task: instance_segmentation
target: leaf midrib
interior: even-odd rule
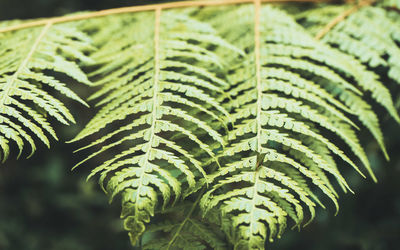
[[[0,107],[4,106],[5,104],[6,97],[10,96],[9,95],[9,92],[14,86],[15,81],[17,80],[19,76],[23,71],[26,67],[29,61],[30,60],[37,49],[40,43],[45,36],[48,30],[49,30],[53,23],[51,22],[47,22],[47,24],[43,28],[41,32],[36,39],[28,53],[24,59],[21,63],[16,71],[7,81],[3,88],[1,100],[0,98]]]

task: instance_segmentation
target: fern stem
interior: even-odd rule
[[[258,171],[254,173],[253,186],[254,190],[251,202],[252,204],[252,206],[249,212],[250,214],[249,225],[250,231],[251,229],[250,234],[253,235],[257,234],[257,232],[253,232],[254,228],[256,228],[256,226],[252,225],[254,221],[256,221],[258,220],[254,218],[254,211],[256,208],[256,202],[255,202],[257,194],[257,190],[259,177],[259,171]],[[250,245],[248,249],[252,249],[252,246]],[[248,241],[248,245],[249,244],[251,244],[251,241]]]
[[[185,1],[166,3],[147,5],[139,6],[135,6],[116,8],[102,10],[94,12],[75,15],[67,16],[63,16],[41,19],[42,20],[33,21],[2,28],[0,28],[0,33],[39,26],[45,25],[50,22],[54,24],[81,20],[98,17],[100,17],[117,14],[130,13],[144,11],[153,11],[159,8],[161,9],[180,8],[189,7],[210,6],[236,4],[249,3],[255,1],[253,0],[204,0],[202,1]],[[312,2],[316,3],[325,2],[329,2],[332,0],[261,0],[261,2],[273,3],[286,2]]]
[[[179,226],[179,227],[174,234],[174,235],[170,241],[169,242],[166,250],[169,250],[178,236],[182,230],[184,226],[189,219],[192,214],[200,201],[205,191],[204,187],[203,189],[199,194],[196,200],[189,211],[182,223]]]
[[[257,152],[260,152],[261,148],[261,122],[260,124],[261,110],[262,89],[261,82],[261,73],[260,50],[260,16],[261,4],[261,0],[254,0],[255,13],[254,22],[254,27],[255,49],[255,57],[256,71],[257,93],[258,94],[257,101],[257,118],[256,116],[257,122]]]
[[[145,155],[146,162],[150,161],[149,160],[149,153],[151,149],[152,145],[152,141],[154,136],[154,130],[156,121],[157,113],[157,95],[158,91],[159,73],[159,40],[160,24],[161,8],[157,8],[155,11],[154,35],[154,79],[153,92],[152,103],[153,101],[152,110],[152,121],[150,129],[149,127],[150,133],[150,137],[148,142],[149,146],[147,151]]]
[[[160,71],[159,66],[159,51],[160,29],[160,24],[161,12],[162,8],[158,8],[155,10],[155,14],[154,35],[154,65],[155,69],[154,76],[153,97],[152,121],[152,123],[151,127],[152,131],[151,138],[149,142],[151,145],[151,139],[153,138],[155,122],[156,121],[157,95],[158,90],[159,74]]]
[[[261,32],[260,24],[261,0],[254,0],[254,28],[255,50],[256,77],[257,87],[257,118],[256,116],[257,122],[257,153],[260,154],[261,148],[261,121],[260,123],[261,111],[262,90],[261,81],[261,59],[260,61],[261,54],[260,49],[261,45],[260,36],[260,30]],[[252,200],[252,207],[250,211],[250,218],[251,216],[249,227],[251,231],[250,234],[255,234],[252,230],[256,227],[253,225],[254,219],[254,211],[256,207],[254,201],[257,194],[257,188],[254,189]],[[255,172],[253,181],[254,185],[253,187],[258,187],[258,161],[253,168]],[[249,240],[247,244],[252,244]],[[265,160],[262,157],[261,161]],[[258,155],[257,155],[257,159],[259,159]],[[248,247],[251,249],[251,246]]]
[[[156,119],[157,110],[157,94],[158,90],[159,72],[159,42],[160,24],[161,8],[157,8],[155,11],[154,32],[154,64],[155,70],[154,77],[153,96],[152,101],[153,99],[152,114],[152,123],[150,129],[149,127],[150,133],[150,137],[148,141],[148,147],[144,157],[145,162],[143,166],[144,170],[140,176],[137,188],[135,201],[138,203],[140,196],[140,190],[143,184],[143,178],[146,174],[145,169],[146,171],[146,164],[149,163],[149,157],[152,146],[152,142],[154,137],[154,131]],[[139,210],[139,206],[135,206],[135,216],[138,222],[140,221]]]
[[[323,28],[318,32],[314,38],[317,40],[319,40],[321,39],[331,30],[338,24],[352,14],[357,11],[361,8],[365,6],[368,6],[374,3],[376,1],[374,0],[370,1],[361,1],[359,2],[351,8],[345,11],[337,16],[333,19]]]
[[[150,129],[149,127],[150,133],[150,137],[148,143],[148,148],[144,158],[147,164],[149,161],[149,155],[152,147],[152,143],[154,136],[154,131],[157,115],[157,95],[158,91],[159,73],[159,40],[160,26],[161,8],[157,8],[155,11],[154,35],[154,68],[155,66],[154,75],[153,97],[152,116],[152,123]],[[146,172],[143,172],[139,180],[139,184],[137,188],[136,199],[136,203],[140,197],[140,188],[142,184],[142,179]],[[136,211],[135,215],[138,215],[138,206],[134,206]]]

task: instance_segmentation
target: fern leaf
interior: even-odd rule
[[[75,123],[74,119],[68,108],[50,92],[54,90],[71,99],[87,105],[83,100],[50,73],[42,73],[46,70],[58,73],[62,73],[83,83],[89,84],[89,81],[76,62],[86,62],[91,61],[84,54],[91,49],[89,37],[81,32],[73,25],[68,24],[60,25],[54,25],[50,22],[43,27],[4,33],[0,43],[1,58],[0,71],[0,107],[1,133],[3,138],[7,138],[15,142],[19,149],[18,158],[21,154],[26,141],[30,144],[31,150],[29,157],[33,154],[36,148],[34,136],[38,138],[49,147],[48,133],[53,138],[57,139],[56,133],[48,120],[47,116],[52,117],[64,124]],[[3,150],[2,160],[5,161],[9,154],[8,139],[0,144]]]
[[[337,194],[325,173],[334,176],[345,190],[351,190],[332,159],[330,153],[336,154],[363,175],[350,157],[335,145],[318,128],[322,128],[341,138],[361,161],[373,177],[367,157],[355,134],[354,128],[359,128],[347,115],[357,113],[349,104],[340,100],[330,86],[337,86],[343,92],[358,96],[363,93],[339,72],[344,69],[335,59],[340,52],[329,48],[315,41],[288,16],[274,8],[255,4],[233,8],[225,7],[224,15],[218,15],[215,19],[233,18],[239,14],[248,17],[234,25],[235,32],[229,30],[228,26],[215,21],[216,29],[228,37],[233,44],[248,52],[244,59],[229,58],[232,62],[229,73],[232,84],[229,92],[232,98],[226,105],[231,112],[235,126],[229,137],[229,145],[222,153],[224,161],[227,165],[215,173],[211,177],[215,183],[203,197],[201,203],[204,212],[214,208],[220,209],[223,217],[228,219],[234,236],[231,243],[238,249],[263,249],[265,240],[280,237],[286,226],[287,215],[295,221],[295,226],[301,225],[305,217],[303,205],[310,212],[310,222],[315,214],[315,205],[321,203],[311,190],[310,185],[316,186],[331,199],[338,209]],[[358,80],[361,69],[354,67],[345,72]],[[212,19],[212,11],[205,10],[204,16]],[[318,144],[305,143],[314,139]],[[214,13],[222,13],[220,8]],[[200,11],[196,15],[203,17]]]
[[[399,32],[396,27],[400,24],[390,17],[391,12],[377,6],[367,6],[361,8],[357,11],[338,24],[321,39],[330,45],[337,46],[345,53],[353,56],[363,63],[377,70],[378,67],[383,67],[387,69],[387,76],[395,81],[399,83],[398,77],[400,56],[400,50],[396,43]],[[364,89],[372,92],[373,98],[384,106],[395,119],[399,122],[399,118],[397,113],[393,106],[391,95],[386,88],[379,81],[378,76],[371,72],[366,72],[360,64],[350,56],[345,56],[346,60],[340,60],[345,68],[340,68],[345,72],[352,68],[357,71],[357,81]],[[315,32],[329,22],[329,17],[338,15],[350,6],[338,6],[328,5],[317,10],[311,10],[298,14],[298,20],[312,32]],[[352,67],[345,66],[344,62]],[[388,60],[383,59],[388,56]]]
[[[285,13],[286,5],[275,6],[263,5],[262,0],[246,1],[196,1],[114,9],[80,15],[39,20],[14,28],[1,28],[21,21],[0,22],[0,152],[3,162],[10,154],[10,143],[16,143],[21,156],[26,142],[35,151],[36,137],[49,147],[49,137],[58,138],[48,119],[54,119],[63,124],[75,123],[74,118],[67,107],[51,91],[88,105],[64,84],[59,76],[95,87],[96,91],[87,100],[96,101],[97,113],[72,141],[87,140],[86,145],[75,151],[89,150],[88,156],[74,167],[95,162],[88,179],[98,175],[101,187],[111,201],[120,196],[122,204],[121,218],[133,244],[145,249],[232,249],[264,249],[266,241],[281,237],[291,220],[294,229],[306,225],[314,219],[317,205],[325,208],[316,192],[323,193],[339,211],[338,196],[333,180],[345,191],[353,192],[342,175],[340,166],[344,162],[365,177],[358,164],[363,165],[375,182],[375,176],[357,134],[361,124],[371,132],[388,159],[378,118],[368,98],[380,104],[399,123],[400,118],[393,102],[387,82],[400,83],[400,54],[399,5],[397,0],[387,0],[344,5],[314,4]],[[185,8],[192,5],[213,7]]]
[[[211,48],[218,46],[232,50],[236,53],[243,53],[218,37],[211,26],[174,11],[162,11],[158,9],[153,13],[144,13],[99,19],[100,23],[117,23],[125,28],[121,30],[113,25],[105,27],[117,36],[107,42],[100,37],[106,35],[101,31],[95,33],[93,39],[99,48],[91,57],[95,61],[91,75],[98,80],[93,84],[102,88],[90,97],[99,100],[97,105],[101,107],[97,114],[77,136],[74,140],[80,140],[101,132],[106,134],[79,150],[100,146],[102,147],[77,165],[84,164],[87,160],[98,157],[112,150],[117,153],[93,170],[91,175],[100,174],[100,183],[107,182],[105,189],[111,198],[120,194],[123,198],[123,217],[133,245],[141,235],[158,205],[159,193],[163,199],[163,207],[169,206],[171,197],[175,202],[180,199],[182,189],[189,193],[194,189],[196,179],[207,179],[207,167],[200,159],[208,156],[217,165],[216,151],[221,149],[226,139],[221,133],[226,128],[229,114],[217,100],[218,95],[225,95],[224,90],[228,85],[224,79],[217,76],[223,65],[222,60]],[[135,31],[144,27],[146,32],[139,34]],[[126,22],[132,28],[126,29]],[[90,25],[84,28],[90,30]]]

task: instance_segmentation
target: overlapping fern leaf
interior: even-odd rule
[[[356,136],[357,126],[350,120],[351,114],[355,115],[368,127],[380,144],[384,152],[383,140],[378,121],[368,103],[361,98],[364,91],[371,91],[375,99],[386,107],[393,116],[398,119],[388,90],[378,81],[374,75],[355,59],[319,43],[306,33],[291,17],[276,9],[258,4],[212,10],[204,10],[196,14],[212,21],[221,36],[248,53],[245,59],[232,60],[228,76],[233,84],[229,92],[233,100],[228,102],[227,107],[231,112],[235,128],[230,133],[229,146],[222,152],[225,157],[221,162],[226,165],[211,177],[217,181],[203,197],[201,204],[205,212],[216,207],[220,209],[223,216],[229,219],[234,235],[231,240],[236,249],[263,249],[265,240],[281,236],[286,226],[287,217],[292,218],[298,227],[302,224],[307,210],[310,214],[310,220],[314,217],[316,203],[320,203],[311,190],[316,186],[337,205],[337,195],[327,175],[333,176],[345,191],[349,188],[331,155],[335,155],[361,173],[352,159],[357,156],[374,179],[367,157]],[[348,146],[340,148],[333,141],[340,139]],[[222,20],[232,20],[229,24]],[[348,153],[348,147],[354,153]]]
[[[26,143],[30,144],[31,150],[30,157],[36,149],[36,140],[39,139],[49,147],[49,136],[57,139],[56,134],[47,117],[52,117],[64,124],[74,123],[75,121],[69,110],[59,99],[55,92],[86,105],[86,103],[61,81],[67,77],[72,78],[79,82],[89,84],[89,80],[76,63],[92,61],[84,54],[92,49],[89,37],[71,24],[55,25],[49,24],[41,27],[0,34],[0,138],[1,158],[4,163],[10,152],[10,141],[16,143],[19,149],[18,157],[20,156]],[[8,25],[16,22],[7,22]]]
[[[339,22],[320,39],[332,46],[338,47],[342,51],[355,57],[361,62],[372,68],[381,75],[386,75],[394,81],[400,84],[400,49],[397,44],[400,42],[400,14],[396,11],[385,7],[396,7],[395,1],[380,2],[378,6],[363,6]],[[316,8],[300,13],[297,18],[311,33],[316,35],[330,22],[353,7],[352,5],[327,5],[325,6]]]
[[[143,244],[142,248],[151,250],[162,249],[185,249],[189,250],[194,249],[214,249],[221,250],[228,249],[228,246],[225,235],[221,228],[222,223],[218,211],[214,210],[204,219],[202,219],[198,206],[199,196],[196,202],[191,202],[187,200],[181,204],[173,208],[167,209],[163,212],[157,213],[152,223],[148,228],[143,237]]]
[[[211,26],[197,21],[177,12],[159,10],[154,11],[100,19],[82,28],[89,32],[95,32],[92,39],[99,48],[91,57],[97,62],[91,75],[96,80],[94,84],[102,87],[89,99],[99,99],[100,110],[74,140],[78,140],[88,137],[93,138],[100,137],[82,149],[100,146],[98,150],[78,165],[96,156],[102,163],[92,171],[91,175],[100,174],[100,184],[105,183],[105,189],[111,199],[120,193],[122,199],[122,216],[125,220],[125,226],[134,244],[140,236],[161,200],[164,207],[179,200],[183,192],[187,196],[196,186],[196,180],[207,180],[207,165],[218,165],[216,153],[221,150],[226,140],[224,135],[229,121],[229,115],[225,108],[217,101],[217,97],[225,95],[224,90],[229,84],[217,74],[222,71],[223,61],[212,51],[222,46],[233,53],[243,53],[216,35]],[[105,25],[104,29],[95,28]]]
[[[386,76],[399,84],[400,74],[400,32],[396,1],[385,1],[374,7],[362,5],[322,35],[316,35],[349,6],[325,5],[290,16],[280,8],[255,2],[216,7],[165,9],[161,5],[149,11],[122,14],[122,10],[103,12],[79,23],[54,24],[50,20],[42,26],[0,34],[0,143],[3,161],[9,155],[9,141],[15,141],[21,153],[27,141],[35,151],[34,135],[48,145],[48,134],[57,138],[47,119],[48,115],[67,125],[75,120],[53,91],[85,104],[82,100],[61,82],[61,75],[98,88],[88,101],[97,100],[98,112],[73,141],[85,140],[87,144],[77,151],[90,150],[89,156],[76,165],[95,165],[89,177],[99,175],[100,184],[111,200],[119,196],[122,203],[121,217],[133,244],[140,242],[143,249],[231,249],[264,249],[265,242],[281,236],[290,220],[296,229],[314,219],[317,204],[324,206],[317,194],[323,193],[338,209],[336,183],[346,192],[350,189],[338,166],[350,166],[364,176],[358,165],[363,165],[371,177],[376,180],[365,152],[358,139],[357,131],[364,126],[370,131],[387,157],[378,118],[368,98],[382,105],[396,121],[400,121],[389,91],[383,82]],[[85,74],[78,65],[85,65]]]

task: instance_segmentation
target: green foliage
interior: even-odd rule
[[[348,17],[337,25],[323,37],[323,41],[333,46],[337,47],[342,51],[353,56],[366,65],[376,70],[380,67],[386,68],[389,71],[386,73],[389,78],[400,84],[400,49],[396,43],[400,42],[400,31],[398,28],[398,14],[393,11],[388,11],[379,7],[368,6],[361,9]],[[323,27],[334,17],[338,15],[350,6],[327,5],[321,8],[311,10],[300,13],[297,17],[306,28],[312,33],[314,33]],[[381,96],[382,100],[384,99],[383,93],[376,92],[374,96]],[[386,107],[391,110],[390,106]]]
[[[226,125],[229,114],[216,99],[218,95],[224,95],[223,90],[228,84],[216,75],[221,71],[221,59],[212,51],[207,50],[207,46],[221,46],[227,49],[234,48],[217,36],[211,26],[174,11],[137,14],[117,19],[105,20],[101,19],[93,23],[92,27],[100,27],[103,22],[114,23],[109,31],[101,30],[94,34],[94,40],[99,42],[98,49],[92,56],[96,69],[90,74],[99,80],[93,84],[101,86],[100,90],[90,97],[100,99],[98,105],[103,107],[77,136],[76,140],[87,137],[103,129],[111,132],[95,141],[85,148],[97,146],[103,142],[107,144],[88,157],[91,158],[105,152],[110,158],[92,171],[92,175],[99,173],[101,185],[107,179],[106,191],[112,198],[119,193],[123,196],[121,217],[125,218],[125,227],[130,233],[131,240],[134,244],[145,229],[144,223],[148,223],[158,203],[158,193],[162,193],[163,207],[169,204],[171,196],[176,203],[184,188],[186,194],[190,193],[198,179],[207,179],[206,166],[201,159],[208,159],[217,164],[215,152],[225,144],[225,140],[221,133]],[[128,22],[131,28],[121,29]],[[112,39],[108,39],[111,32],[116,32]],[[89,33],[95,28],[87,27]],[[144,32],[135,32],[139,28]],[[113,154],[107,153],[114,149]]]
[[[198,200],[194,202],[186,201],[179,205],[156,215],[154,219],[155,222],[147,228],[146,237],[143,237],[143,249],[227,249],[227,243],[225,240],[224,233],[218,229],[221,224],[221,219],[215,209],[206,219],[202,219],[197,207]],[[213,227],[213,231],[209,229]],[[160,240],[154,240],[154,238],[158,239]]]
[[[260,10],[260,70],[256,67],[254,32],[254,18],[241,19],[237,16],[253,17],[254,6],[241,6],[222,11],[223,15],[218,14],[216,24],[225,19],[238,20],[238,24],[221,27],[222,32],[234,33],[227,29],[242,30],[247,30],[246,35],[235,36],[230,42],[249,52],[245,60],[241,59],[228,71],[233,86],[230,93],[233,100],[228,104],[232,107],[233,119],[236,126],[230,134],[230,146],[224,152],[224,156],[228,156],[226,167],[215,173],[214,178],[223,177],[203,198],[203,205],[206,209],[220,205],[223,214],[233,214],[232,225],[238,231],[235,243],[239,249],[263,248],[268,228],[270,240],[281,235],[285,226],[287,214],[293,219],[298,227],[302,223],[304,212],[299,200],[308,208],[313,219],[315,203],[309,199],[312,195],[308,189],[296,184],[303,182],[302,178],[307,177],[311,183],[321,189],[337,206],[336,195],[324,173],[332,174],[342,186],[348,188],[347,184],[339,172],[334,161],[327,161],[319,152],[303,141],[319,141],[319,148],[328,149],[358,170],[356,166],[347,155],[316,129],[318,126],[335,134],[347,143],[372,175],[367,158],[355,135],[352,122],[344,115],[343,111],[354,113],[358,107],[336,101],[332,90],[341,90],[340,95],[351,95],[357,97],[361,90],[355,89],[340,73],[345,73],[359,80],[362,74],[370,74],[361,65],[345,68],[341,62],[348,58],[341,53],[318,43],[305,33],[291,18],[282,12],[266,6]],[[369,84],[383,93],[388,93],[381,83],[371,81]],[[371,130],[377,134],[377,139],[382,142],[379,126],[375,123]],[[360,119],[372,123],[368,115],[359,112]],[[361,104],[369,105],[360,99]],[[213,194],[222,188],[218,195]],[[231,186],[238,183],[237,188]],[[306,78],[319,80],[310,81]],[[354,60],[348,63],[358,63]],[[326,82],[330,85],[319,84]]]
[[[336,17],[347,10],[349,6],[322,5],[285,11],[288,5],[278,6],[256,3],[214,7],[165,9],[160,6],[148,11],[110,15],[57,25],[47,22],[46,26],[1,33],[1,79],[3,99],[1,141],[5,159],[9,153],[8,139],[14,140],[22,151],[24,138],[34,147],[34,141],[21,126],[28,128],[48,145],[44,131],[56,136],[43,114],[48,114],[63,123],[75,122],[66,107],[55,97],[48,94],[48,85],[70,98],[85,103],[57,79],[59,73],[97,88],[88,101],[97,100],[98,112],[71,142],[84,140],[87,144],[76,151],[88,150],[90,155],[77,164],[94,166],[88,178],[99,175],[99,183],[111,200],[118,196],[122,204],[121,217],[133,245],[137,244],[146,249],[244,249],[263,249],[266,241],[281,237],[288,224],[296,229],[311,222],[315,216],[317,204],[325,208],[323,194],[331,200],[338,211],[338,194],[333,179],[345,193],[351,190],[339,166],[348,165],[365,177],[358,165],[363,165],[372,179],[376,179],[357,133],[365,127],[373,136],[388,160],[377,114],[372,108],[376,103],[385,108],[394,120],[400,121],[385,79],[399,83],[400,53],[399,13],[387,7],[386,3],[362,7],[332,27],[320,40],[313,37]],[[18,109],[25,110],[24,117]]]
[[[31,150],[30,157],[36,149],[34,135],[49,147],[48,134],[57,139],[56,133],[48,121],[47,115],[64,124],[74,123],[75,121],[69,110],[51,91],[55,90],[65,96],[86,105],[86,103],[60,81],[58,72],[83,83],[90,84],[86,74],[78,67],[77,62],[88,62],[92,60],[84,54],[92,49],[90,38],[74,26],[69,24],[55,25],[50,24],[43,27],[0,34],[0,83],[1,87],[0,94],[0,143],[3,163],[7,158],[9,153],[9,140],[14,141],[19,149],[18,158],[21,154],[26,141],[30,144]]]

